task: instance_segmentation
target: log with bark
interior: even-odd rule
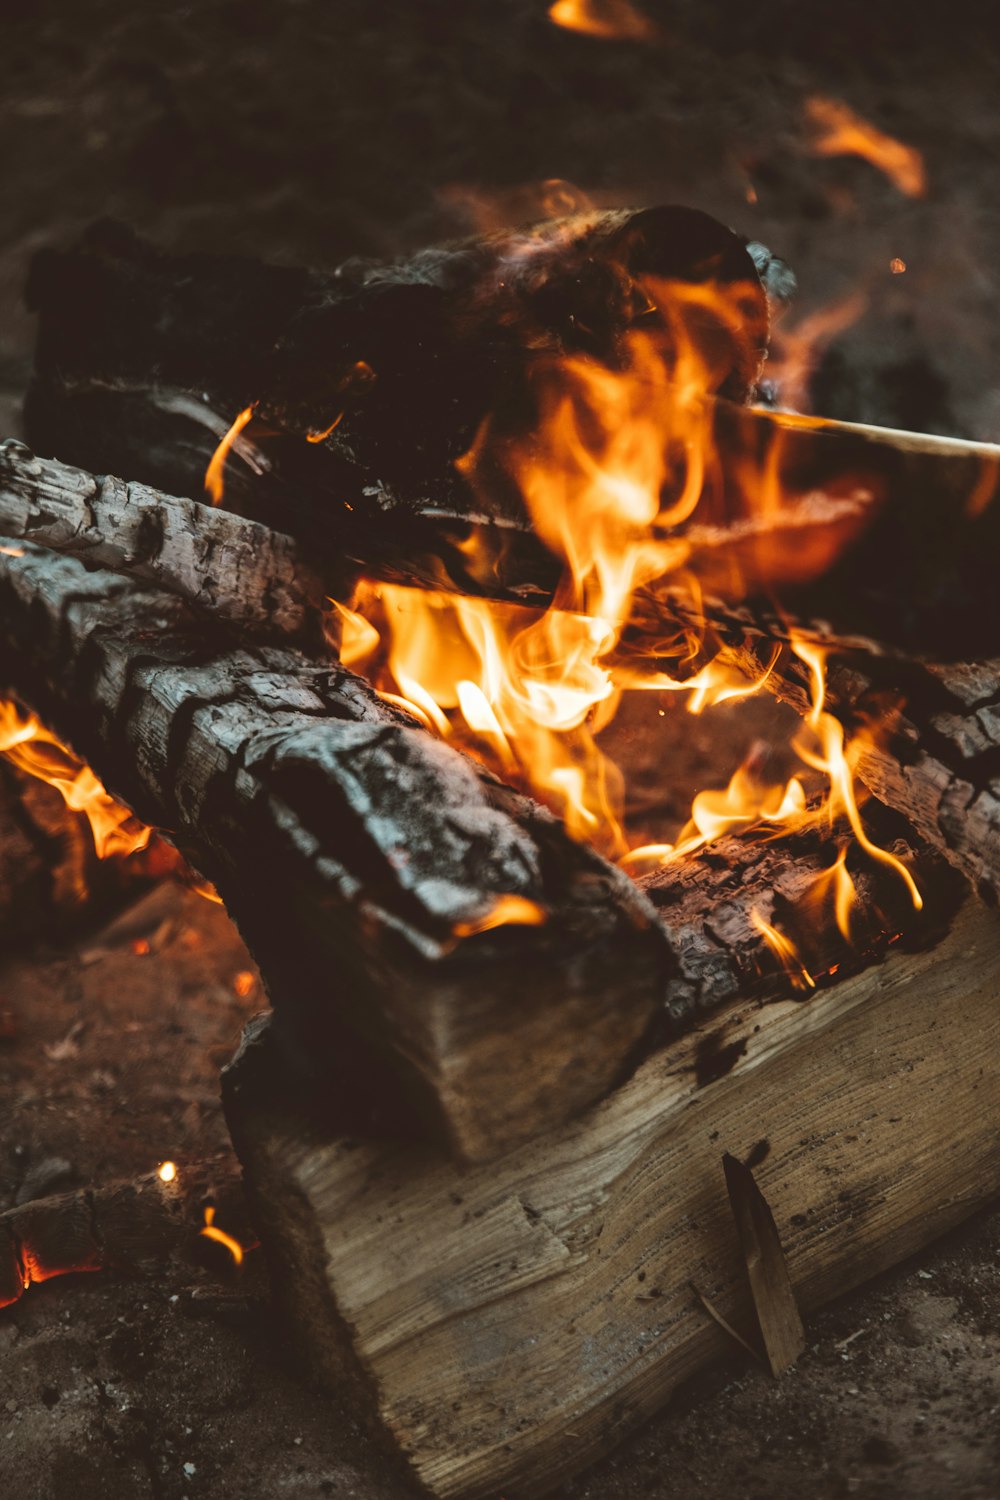
[[[566,355],[582,355],[613,370],[622,367],[629,335],[650,334],[668,373],[676,353],[678,318],[705,358],[707,399],[685,419],[682,437],[664,431],[669,470],[687,466],[674,450],[694,438],[708,459],[702,501],[688,529],[689,567],[722,613],[737,605],[754,628],[781,632],[790,620],[806,631],[944,660],[988,654],[1000,643],[1000,607],[989,568],[998,545],[1000,448],[746,409],[767,344],[767,291],[781,292],[781,265],[701,213],[666,208],[585,217],[430,251],[390,264],[356,262],[324,275],[201,256],[164,257],[115,226],[97,226],[74,251],[42,254],[34,266],[27,296],[40,316],[37,364],[26,413],[29,440],[39,449],[99,472],[117,472],[184,495],[200,494],[209,458],[237,412],[256,402],[253,420],[235,443],[226,478],[227,504],[301,540],[333,586],[358,567],[391,579],[538,602],[557,587],[559,565],[535,537],[521,494],[501,462],[508,439],[526,437]],[[488,414],[500,460],[474,489],[454,467]],[[714,290],[716,316],[671,300],[663,283]],[[675,603],[668,581],[647,605],[655,614]],[[650,285],[660,289],[665,310],[651,309]]]
[[[168,831],[195,867],[216,884],[257,959],[290,1040],[335,1089],[353,1096],[361,1118],[400,1128],[414,1114],[462,1155],[478,1157],[568,1116],[614,1086],[659,1011],[670,951],[652,910],[628,877],[573,840],[551,815],[430,735],[336,663],[283,648],[237,644],[169,595],[142,589],[30,544],[0,552],[0,634],[22,644],[4,663],[5,676],[145,822]]]
[[[738,993],[773,994],[789,986],[752,915],[785,930],[818,977],[878,959],[899,932],[927,941],[954,905],[958,883],[929,849],[897,844],[933,898],[917,919],[892,872],[857,873],[865,909],[879,913],[852,953],[829,920],[817,922],[813,892],[832,856],[828,838],[808,827],[780,847],[733,839],[698,864],[652,876],[647,896],[594,852],[570,840],[558,820],[431,735],[337,664],[286,647],[237,645],[180,601],[26,543],[0,552],[0,630],[25,642],[6,668],[17,686],[144,821],[168,831],[190,862],[216,884],[258,961],[290,1049],[353,1103],[365,1129],[427,1129],[467,1159],[479,1159],[569,1118],[615,1087],[664,1027],[676,1029]],[[905,828],[885,826],[886,842],[905,837]]]
[[[801,1004],[790,1000],[760,1009],[742,1000],[648,1059],[629,1082],[577,1123],[540,1137],[487,1167],[459,1171],[430,1148],[365,1140],[316,1116],[265,1034],[252,1036],[225,1081],[226,1110],[288,1325],[333,1393],[336,1410],[351,1399],[437,1500],[530,1500],[611,1449],[702,1366],[737,1347],[707,1313],[704,1302],[756,1345],[748,1269],[727,1201],[723,1155],[748,1160],[776,1224],[795,1298],[805,1314],[917,1250],[1000,1193],[1000,1009],[997,992],[1000,934],[994,915],[969,898],[948,936],[932,951],[901,953]],[[728,1072],[703,1077],[705,1051],[731,1058]]]
[[[135,580],[169,589],[202,614],[264,639],[269,635],[310,644],[322,636],[322,589],[312,569],[301,562],[302,549],[289,538],[223,510],[37,458],[20,443],[0,443],[0,527],[15,549],[23,541],[39,543]],[[996,775],[1000,661],[957,664],[907,662],[870,644],[867,650],[841,642],[841,656],[830,665],[827,705],[852,731],[873,723],[884,727],[863,752],[858,771],[877,797],[914,823],[923,839],[950,859],[985,895],[1000,896],[1000,776]],[[784,618],[720,606],[711,616],[712,629],[736,664],[755,678],[766,663],[759,642],[780,641],[789,628]],[[625,632],[619,655],[623,663],[639,658],[643,673],[657,668],[650,643],[662,628],[662,610],[651,613],[640,600],[637,619]],[[767,686],[803,711],[808,702],[806,668],[786,649],[772,664]]]

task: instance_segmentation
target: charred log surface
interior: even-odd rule
[[[583,352],[615,367],[626,334],[651,316],[639,290],[644,276],[714,284],[743,316],[736,334],[709,318],[696,331],[710,374],[703,432],[708,458],[703,497],[687,534],[690,558],[713,611],[782,638],[790,625],[825,638],[943,660],[991,651],[1000,640],[1000,604],[989,569],[1000,542],[1000,448],[744,409],[767,342],[767,305],[755,261],[737,237],[701,213],[667,208],[586,217],[425,253],[395,265],[349,264],[329,276],[226,259],[161,256],[118,227],[97,225],[75,251],[40,255],[31,276],[28,299],[41,315],[36,372],[27,410],[28,437],[36,447],[98,472],[115,471],[181,494],[200,495],[208,460],[236,413],[256,401],[255,421],[236,442],[226,475],[227,504],[299,539],[334,585],[355,565],[394,580],[544,602],[557,581],[557,562],[532,534],[518,491],[500,471],[474,493],[453,467],[489,413],[500,432],[531,428],[533,373],[554,356]],[[668,580],[639,606],[638,624],[648,636],[675,605]],[[490,567],[470,567],[469,532],[483,542]]]
[[[391,577],[484,590],[459,545],[476,526],[503,563],[502,592],[547,594],[556,580],[555,560],[532,536],[517,492],[500,486],[488,496],[474,494],[453,468],[488,414],[516,426],[538,365],[565,354],[585,354],[613,366],[622,358],[624,336],[659,316],[641,287],[644,277],[714,286],[727,312],[698,311],[693,329],[709,373],[709,388],[740,402],[750,395],[766,350],[770,315],[758,264],[739,237],[703,213],[681,207],[589,215],[425,252],[395,264],[350,263],[329,274],[280,269],[238,259],[161,256],[117,226],[97,225],[74,251],[37,257],[27,295],[40,317],[37,370],[27,409],[28,439],[35,447],[98,472],[119,472],[182,494],[200,494],[208,461],[236,413],[257,402],[254,425],[238,440],[226,476],[227,504],[304,540],[334,565],[349,559]],[[666,361],[671,359],[670,330],[660,328]],[[754,247],[766,279],[766,252]]]
[[[618,1082],[658,1009],[670,953],[652,910],[628,878],[569,837],[555,818],[428,734],[341,667],[285,649],[235,647],[176,600],[26,544],[0,554],[0,632],[21,644],[8,663],[14,684],[145,822],[170,831],[190,861],[217,885],[258,960],[290,1045],[330,1092],[341,1092],[371,1124],[412,1130],[414,1114],[463,1156],[484,1156],[579,1111]],[[504,916],[503,897],[517,897],[540,924],[481,927]]]
[[[947,664],[909,665],[856,654],[833,659],[828,666],[828,702],[849,732],[877,727],[875,734],[861,733],[857,773],[877,798],[904,814],[921,837],[948,859],[992,905],[1000,901],[1000,659]],[[808,701],[803,663],[789,657],[769,679],[768,687],[801,711]]]
[[[213,1168],[186,1166],[177,1179],[166,1184],[155,1174],[129,1181],[41,1198],[0,1213],[0,1309],[20,1299],[34,1285],[64,1274],[105,1270],[137,1275],[158,1272],[175,1256],[206,1261],[206,1240],[200,1232],[205,1223],[204,1204],[218,1208],[219,1222],[242,1244],[253,1244],[237,1179],[232,1171],[220,1177]]]
[[[803,1000],[885,959],[897,945],[913,951],[939,942],[967,891],[966,883],[939,854],[916,841],[904,820],[872,801],[864,809],[870,835],[912,871],[925,903],[918,914],[898,874],[871,860],[855,845],[848,827],[831,830],[822,820],[790,834],[761,836],[761,830],[717,841],[694,858],[680,860],[638,881],[668,931],[676,963],[665,989],[665,1021],[675,1031],[690,1028],[691,1019],[743,998],[764,1001],[796,994]],[[833,864],[839,846],[848,850],[844,867],[853,887],[848,938],[836,923],[837,876]],[[761,932],[763,922],[791,944],[791,955],[783,961]]]

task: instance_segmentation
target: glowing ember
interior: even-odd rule
[[[654,23],[631,5],[628,0],[555,0],[548,13],[551,20],[561,27],[605,40],[626,40],[652,42],[658,38],[659,32]]]
[[[813,97],[808,100],[805,107],[806,119],[815,132],[811,145],[812,152],[821,156],[857,155],[881,170],[906,196],[923,197],[928,189],[923,160],[919,152],[879,130],[841,101],[822,97]]]
[[[23,557],[25,553],[23,548],[5,545],[0,545],[0,555],[16,558]]]
[[[234,978],[233,985],[234,992],[241,998],[246,998],[253,990],[256,982],[255,975],[250,971],[239,971]]]
[[[224,494],[224,470],[228,456],[236,440],[252,419],[256,407],[252,404],[239,413],[217,447],[209,464],[205,478],[205,488],[211,499],[213,505],[220,505]]]
[[[897,275],[905,273],[907,269],[906,262],[900,258],[896,257],[890,263],[890,270],[892,274]]]
[[[754,926],[761,934],[771,950],[775,954],[794,987],[803,990],[816,989],[816,982],[802,961],[794,944],[791,940],[763,918],[756,909],[752,908],[749,915]]]
[[[209,1204],[204,1211],[205,1223],[198,1233],[203,1237],[222,1245],[229,1251],[236,1266],[240,1266],[244,1258],[244,1250],[239,1241],[215,1224],[215,1207]]]
[[[169,1160],[162,1163],[158,1170],[158,1175],[161,1181],[165,1183],[172,1183],[177,1177],[177,1168],[174,1162]]]

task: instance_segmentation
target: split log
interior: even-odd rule
[[[970,900],[947,937],[931,952],[902,953],[802,1005],[790,1001],[760,1009],[742,1003],[650,1058],[629,1082],[583,1119],[484,1167],[460,1171],[427,1148],[375,1142],[316,1121],[295,1079],[289,1084],[265,1033],[249,1042],[224,1082],[227,1116],[249,1183],[256,1223],[273,1268],[274,1294],[339,1410],[352,1398],[437,1500],[530,1500],[608,1451],[703,1366],[733,1347],[691,1290],[692,1284],[741,1334],[753,1339],[750,1291],[724,1183],[723,1154],[753,1159],[755,1177],[773,1214],[799,1308],[806,1314],[918,1250],[1000,1193],[1000,1009],[997,985],[1000,933],[995,916]],[[709,1036],[736,1059],[726,1076],[699,1084],[699,1057]]]
[[[0,635],[21,645],[5,659],[4,675],[145,822],[168,831],[194,866],[215,883],[257,960],[289,1039],[330,1088],[353,1098],[360,1121],[380,1117],[384,1128],[429,1130],[472,1159],[563,1120],[605,1093],[622,1075],[660,1008],[670,949],[650,907],[628,877],[573,840],[551,815],[430,735],[338,665],[288,649],[237,646],[169,595],[143,590],[52,552],[25,544],[0,550]]]
[[[392,265],[352,263],[327,276],[231,259],[162,256],[118,228],[98,225],[74,251],[38,257],[27,294],[40,319],[37,366],[26,413],[29,440],[38,449],[99,472],[125,473],[179,494],[200,494],[210,456],[237,412],[256,401],[255,419],[236,442],[227,474],[227,504],[301,540],[308,556],[335,586],[352,566],[395,580],[537,603],[551,596],[560,569],[533,533],[518,488],[499,467],[475,492],[454,468],[488,413],[498,438],[530,431],[538,400],[536,381],[551,381],[552,359],[581,352],[616,368],[628,331],[649,326],[648,278],[712,284],[727,314],[684,325],[707,359],[711,398],[693,421],[708,459],[702,501],[686,534],[689,570],[698,575],[714,613],[738,607],[752,628],[782,635],[788,623],[846,644],[861,641],[942,660],[989,654],[1000,642],[1000,605],[989,568],[1000,542],[1000,448],[745,409],[767,341],[767,253],[692,210],[667,208],[591,216],[432,251]],[[655,621],[674,605],[668,581],[646,604]],[[470,563],[469,534],[477,536],[489,567]],[[667,369],[674,349],[669,328],[658,328]]]

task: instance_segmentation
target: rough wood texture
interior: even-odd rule
[[[524,505],[509,485],[475,495],[454,468],[488,414],[514,424],[530,409],[532,374],[555,357],[580,353],[614,365],[622,356],[622,338],[637,325],[655,333],[668,366],[676,351],[678,321],[705,352],[710,389],[743,401],[756,382],[768,341],[767,254],[699,211],[667,207],[582,216],[426,251],[394,264],[352,262],[327,275],[226,258],[163,256],[115,225],[97,225],[73,251],[40,254],[32,269],[27,300],[40,315],[36,373],[25,414],[31,445],[95,471],[122,473],[180,494],[200,494],[209,458],[237,412],[256,401],[255,421],[237,442],[226,476],[226,503],[295,535],[335,566],[347,558],[391,576],[482,590],[463,545],[473,528],[502,557],[505,593],[550,591],[558,573],[552,558],[525,527]],[[715,288],[721,312],[675,307],[661,317],[644,288],[650,278]],[[331,428],[323,442],[305,441]]]
[[[498,435],[529,432],[537,413],[533,377],[555,355],[583,353],[616,367],[629,328],[650,328],[648,277],[713,284],[737,316],[735,333],[709,317],[693,329],[709,366],[704,493],[686,537],[713,614],[736,610],[736,622],[783,636],[789,620],[808,632],[944,660],[994,651],[1000,641],[1000,605],[990,566],[1000,544],[1000,448],[746,409],[769,332],[764,285],[775,279],[766,253],[693,210],[663,209],[590,216],[421,254],[391,265],[349,264],[332,277],[229,259],[162,256],[113,225],[96,226],[75,250],[38,257],[27,294],[40,315],[37,371],[26,411],[29,440],[38,448],[94,470],[127,474],[180,494],[200,494],[208,459],[237,411],[257,401],[255,419],[238,440],[227,473],[227,503],[299,538],[329,578],[355,565],[393,579],[535,601],[551,595],[559,569],[532,533],[520,492],[500,467],[474,493],[453,467],[488,413]],[[636,619],[658,623],[676,603],[667,583],[647,598]],[[470,565],[470,529],[492,559],[488,567]],[[675,348],[669,328],[658,329],[667,369]],[[342,414],[323,442],[306,442]]]
[[[90,567],[101,567],[169,590],[236,628],[252,633],[319,638],[318,613],[325,596],[290,539],[263,526],[196,501],[163,496],[145,486],[93,475],[54,461],[39,459],[23,445],[10,440],[0,443],[0,532],[11,538],[25,539],[76,557]]]
[[[205,1240],[199,1241],[206,1201],[218,1207],[219,1224],[226,1224],[237,1238],[252,1244],[240,1206],[242,1199],[235,1176],[197,1164],[187,1164],[172,1183],[162,1183],[157,1174],[19,1203],[0,1215],[0,1309],[20,1299],[33,1284],[74,1272],[106,1270],[137,1274],[160,1268],[175,1254],[204,1248]]]
[[[476,1158],[567,1118],[615,1085],[660,1008],[670,949],[650,907],[629,879],[569,836],[551,815],[421,729],[340,666],[287,649],[237,647],[176,600],[26,543],[0,554],[0,636],[22,643],[4,669],[39,712],[145,822],[169,831],[192,863],[217,885],[260,965],[289,1040],[331,1089],[350,1095],[361,1119],[414,1130],[413,1114],[461,1154]],[[503,898],[519,897],[541,921],[531,926],[504,917]]]
[[[722,1155],[754,1156],[756,1177],[774,1214],[797,1299],[805,1314],[917,1250],[1000,1192],[1000,1008],[997,984],[1000,930],[994,915],[970,901],[937,950],[903,954],[802,1004],[741,1005],[648,1060],[630,1081],[583,1119],[490,1165],[460,1172],[427,1148],[382,1144],[314,1125],[299,1092],[288,1093],[267,1037],[251,1044],[226,1078],[227,1114],[253,1192],[257,1222],[275,1270],[275,1290],[298,1335],[341,1403],[346,1373],[360,1369],[366,1384],[353,1387],[426,1487],[441,1500],[528,1500],[601,1455],[666,1400],[691,1373],[732,1346],[689,1289],[691,1280],[737,1328],[748,1328],[749,1291],[724,1186]],[[698,1085],[698,1046],[715,1033],[738,1054],[730,1073],[705,1088]]]

